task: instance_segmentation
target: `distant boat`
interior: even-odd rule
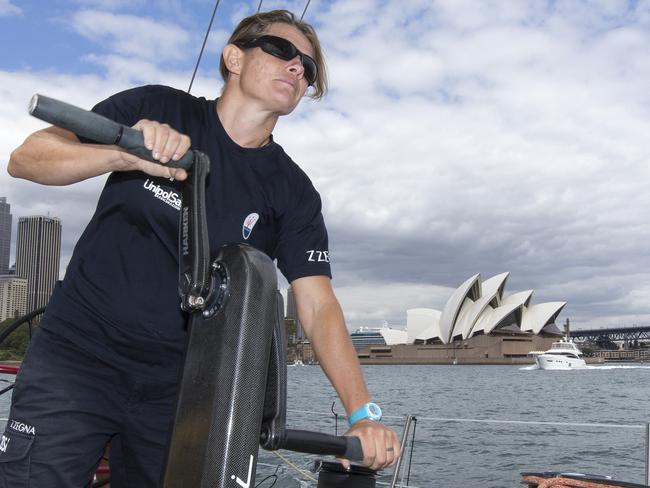
[[[539,354],[534,355],[537,366],[541,369],[548,370],[566,370],[586,367],[586,362],[582,357],[582,353],[573,342],[566,338],[552,344],[551,349]]]

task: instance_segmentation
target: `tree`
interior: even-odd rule
[[[2,344],[0,344],[0,361],[15,360],[22,360],[29,342],[31,338],[31,334],[29,329],[29,325],[26,323],[21,325],[8,336]],[[0,332],[4,331],[16,319],[10,318],[0,323]],[[34,327],[32,325],[32,333]]]

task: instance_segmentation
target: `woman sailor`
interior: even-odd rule
[[[32,134],[12,153],[8,170],[12,176],[48,185],[66,185],[110,172],[95,213],[76,246],[64,280],[57,286],[19,372],[0,460],[0,487],[86,487],[107,444],[110,440],[111,487],[157,487],[164,460],[184,342],[186,315],[180,311],[177,294],[177,243],[180,182],[187,177],[185,171],[146,162],[113,146],[97,145],[63,129],[51,127]],[[347,434],[360,437],[368,466],[377,469],[393,464],[401,452],[395,433],[380,422],[380,411],[371,401],[331,283],[327,235],[322,216],[320,197],[307,177],[271,136],[279,117],[291,114],[311,86],[316,99],[326,92],[325,64],[314,28],[284,10],[255,14],[240,22],[222,52],[221,69],[226,84],[218,100],[205,100],[165,86],[143,86],[113,95],[96,106],[93,111],[143,131],[145,144],[161,164],[178,159],[191,147],[207,153],[212,161],[206,199],[212,250],[228,242],[248,242],[274,259],[294,290],[300,320],[322,366],[339,395],[352,423]]]

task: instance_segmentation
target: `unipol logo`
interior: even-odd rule
[[[250,455],[249,465],[247,479],[246,481],[241,480],[240,478],[234,475],[231,475],[231,479],[236,481],[237,484],[243,488],[250,488],[251,479],[252,471],[254,460],[253,455]]]
[[[0,440],[0,450],[1,452],[6,453],[10,440],[11,439],[5,436],[3,434],[2,437]]]
[[[181,204],[181,198],[179,194],[171,190],[167,190],[156,184],[152,180],[148,179],[144,183],[143,187],[152,193],[155,197],[174,208],[177,210],[180,210]]]

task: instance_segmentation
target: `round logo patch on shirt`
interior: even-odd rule
[[[245,218],[242,229],[242,234],[244,239],[246,240],[250,237],[252,230],[259,218],[259,213],[251,213]]]

